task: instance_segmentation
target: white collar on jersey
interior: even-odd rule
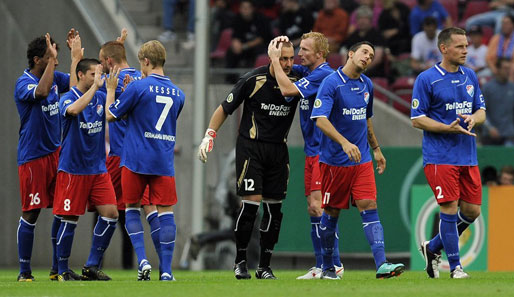
[[[434,66],[443,77],[446,73],[447,73],[449,72],[439,66],[440,64],[440,62],[434,65]],[[464,74],[464,72],[462,68],[462,67],[459,66],[458,71],[459,72],[462,74]]]
[[[346,75],[344,74],[342,70],[343,68],[341,65],[337,70],[337,72],[340,77],[344,83],[347,83],[347,80],[351,79]],[[364,82],[363,78],[361,77],[363,76],[359,76],[359,80],[360,78],[361,82]]]

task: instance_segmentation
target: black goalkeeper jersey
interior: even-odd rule
[[[239,135],[249,139],[275,143],[285,143],[287,140],[288,133],[294,117],[299,97],[286,98],[282,95],[276,80],[269,72],[269,65],[257,68],[247,73],[241,77],[225,100],[221,103],[222,107],[227,114],[232,114],[244,100],[243,112],[239,129]],[[293,83],[299,79],[292,71],[288,76]]]

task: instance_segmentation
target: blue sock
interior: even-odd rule
[[[311,231],[310,233],[314,251],[316,263],[316,268],[321,268],[322,262],[321,243],[319,225],[320,225],[321,217],[315,217],[311,216],[310,218],[311,224]]]
[[[465,216],[459,211],[458,214],[457,226],[459,237],[471,224],[475,221],[470,219]],[[434,253],[439,254],[443,248],[443,243],[440,236],[439,232],[429,243],[428,247],[430,251]]]
[[[20,273],[31,273],[31,266],[30,264],[33,245],[35,224],[31,224],[27,222],[27,221],[20,217],[19,224],[17,232],[17,239],[19,258],[20,269]]]
[[[61,274],[69,270],[68,264],[68,260],[70,256],[71,252],[74,235],[75,229],[77,225],[77,222],[64,220],[62,220],[57,235],[57,240],[56,244],[57,248],[58,266],[58,273]]]
[[[126,208],[125,215],[125,227],[128,234],[130,238],[138,260],[138,266],[142,260],[147,259],[144,243],[144,231],[142,223],[140,217],[140,208]]]
[[[160,228],[160,227],[157,210],[153,212],[149,214],[148,214],[146,218],[150,226],[150,232],[153,243],[156,251],[159,258],[159,268],[161,271],[160,263],[162,262],[161,255],[161,250],[159,234]]]
[[[117,219],[108,218],[100,216],[98,216],[97,224],[95,226],[93,233],[93,237],[92,244],[89,256],[85,266],[90,267],[99,267],[100,263],[105,251],[109,245],[110,241],[115,230],[116,229]]]
[[[332,217],[327,214],[324,211],[321,218],[320,228],[320,232],[322,252],[322,270],[328,270],[334,266],[333,257],[334,243],[335,239],[335,235],[338,217]]]
[[[336,226],[334,242],[333,259],[334,265],[341,267],[342,265],[340,258],[339,249],[339,237],[338,226],[336,223]]]
[[[441,238],[443,243],[444,249],[447,255],[448,261],[450,265],[450,270],[453,271],[457,265],[461,265],[460,262],[459,248],[458,244],[459,240],[457,225],[458,215],[456,214],[452,215],[448,214],[440,213],[440,219],[441,217],[440,226],[440,230]]]
[[[172,276],[171,267],[172,261],[176,235],[176,225],[174,220],[174,216],[173,212],[159,213],[160,232],[159,230],[160,235],[161,257],[162,261],[161,265],[162,273],[168,273]]]
[[[58,269],[57,250],[56,245],[57,240],[56,240],[59,229],[61,222],[61,217],[57,216],[54,215],[54,219],[52,224],[51,233],[51,241],[53,249],[52,267],[52,271],[53,270],[57,271]]]
[[[378,214],[377,209],[373,209],[371,210],[365,210],[360,213],[362,219],[364,232],[373,253],[374,258],[377,270],[386,261],[384,243],[384,239],[383,228],[380,221]]]

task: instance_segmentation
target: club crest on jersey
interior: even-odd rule
[[[473,85],[467,85],[466,88],[466,90],[469,96],[472,97],[473,97],[474,93],[474,89]]]
[[[366,103],[367,105],[369,101],[369,92],[365,92],[364,95],[364,100]]]
[[[316,99],[314,103],[314,108],[318,108],[321,107],[322,103],[320,99]]]
[[[98,106],[97,104],[96,111],[99,116],[102,116],[103,115],[103,111],[104,109],[103,105],[99,104]]]

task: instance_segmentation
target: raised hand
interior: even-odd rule
[[[120,70],[118,66],[114,66],[114,67],[110,69],[110,71],[109,76],[105,78],[107,91],[115,91],[118,85],[118,79]]]
[[[105,79],[105,77],[102,77],[103,73],[103,66],[100,64],[98,64],[95,69],[95,72],[94,83],[96,86],[96,87],[100,88],[103,86]]]
[[[49,33],[46,33],[45,36],[47,48],[48,54],[49,52],[50,57],[56,59],[57,57],[57,47],[55,43],[52,44],[51,42],[51,38]]]
[[[134,82],[134,78],[127,74],[126,74],[123,79],[123,83],[122,92],[124,92],[128,84],[132,82],[133,80]]]
[[[66,42],[69,49],[71,50],[72,48],[72,43],[74,38],[78,36],[79,36],[79,32],[73,28],[72,28],[68,31],[67,35],[67,39]]]
[[[79,35],[78,34],[71,40],[67,40],[72,43],[70,44],[71,48],[71,54],[72,60],[80,60],[83,58],[84,52],[84,48],[81,47],[81,39]]]
[[[281,57],[282,43],[280,43],[275,39],[273,39],[270,43],[268,47],[268,55],[270,58],[271,59],[275,58],[279,59]]]
[[[121,31],[121,32],[120,36],[116,38],[116,41],[120,42],[120,43],[124,44],[124,43],[126,39],[128,34],[128,30],[125,28],[124,27]]]

